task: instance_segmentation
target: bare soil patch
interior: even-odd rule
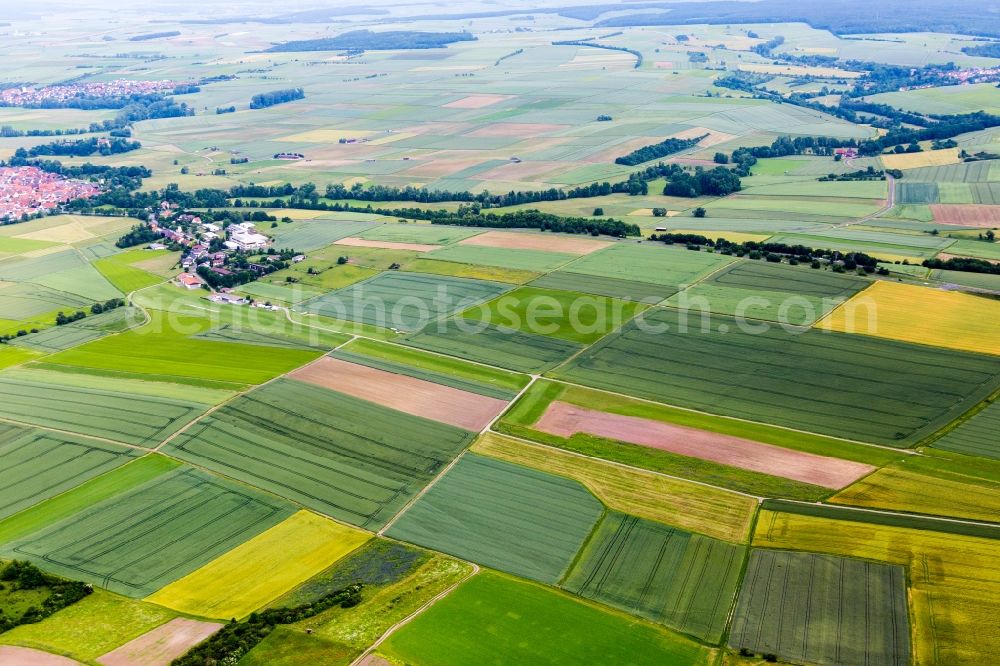
[[[473,95],[445,104],[443,108],[474,109],[478,109],[490,106],[513,98],[513,96],[508,95],[486,94]]]
[[[401,250],[410,250],[420,252],[425,252],[440,249],[439,245],[373,240],[349,237],[338,240],[333,244],[357,247],[364,247]]]
[[[408,376],[396,374],[333,358],[325,357],[317,362],[288,374],[291,378],[327,388],[407,413],[478,432],[487,426],[507,405],[506,401],[480,395]]]
[[[176,618],[99,657],[96,661],[107,666],[166,666],[223,627],[221,623],[203,622],[185,618]]]
[[[460,244],[513,249],[536,250],[574,254],[585,255],[604,248],[613,244],[606,241],[599,241],[552,234],[539,234],[489,231],[461,241]]]
[[[835,489],[842,488],[874,470],[873,466],[788,449],[731,436],[635,417],[625,416],[586,409],[556,400],[548,408],[534,428],[543,432],[563,437],[584,433],[659,449],[739,468]]]
[[[1000,206],[994,205],[966,204],[930,204],[930,208],[935,221],[944,224],[956,225],[972,227],[993,228],[1000,227]]]
[[[80,666],[80,662],[61,656],[29,648],[13,646],[0,646],[0,666]]]

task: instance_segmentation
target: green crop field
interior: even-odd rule
[[[604,517],[562,586],[582,596],[602,602],[716,644],[721,640],[736,593],[747,547],[700,535],[621,513],[609,513]]]
[[[0,543],[7,543],[24,537],[42,528],[67,518],[83,509],[143,484],[179,466],[177,461],[151,453],[85,482],[0,521]]]
[[[5,472],[0,484],[0,520],[28,508],[49,498],[76,487],[92,478],[126,463],[140,455],[136,450],[98,441],[35,430],[28,430],[5,425],[0,428],[0,466]]]
[[[134,250],[98,259],[92,265],[110,282],[120,291],[125,294],[165,281],[163,278],[136,267],[135,263],[172,254],[166,250],[149,251],[145,250]]]
[[[139,395],[102,389],[60,385],[56,383],[0,377],[0,417],[24,423],[100,437],[142,446],[154,446],[205,410],[207,405],[179,399]]]
[[[405,343],[414,347],[526,373],[542,372],[551,368],[563,361],[583,347],[575,343],[550,336],[537,335],[460,319],[453,319],[435,324],[405,339]]]
[[[906,446],[940,428],[1000,387],[1000,359],[874,338],[815,330],[799,333],[774,327],[753,331],[726,317],[691,315],[668,309],[645,314],[642,329],[633,323],[580,354],[554,376],[587,385],[720,414],[895,446]]]
[[[362,238],[372,240],[379,240],[393,242],[442,245],[447,245],[481,233],[480,229],[465,228],[441,225],[413,224],[386,224],[370,229],[358,235]]]
[[[76,295],[29,283],[9,284],[0,289],[0,306],[5,317],[11,319],[23,320],[54,312],[60,309],[70,311],[90,307],[92,301]]]
[[[1000,461],[1000,442],[997,437],[997,432],[1000,432],[1000,402],[993,402],[933,442],[932,447],[964,454],[988,457]]]
[[[902,666],[910,663],[910,635],[907,607],[906,573],[904,567],[820,554],[754,549],[734,618],[729,643],[734,648],[746,647],[758,652],[772,653],[790,661],[830,665],[876,663]]]
[[[63,365],[178,379],[188,378],[245,384],[261,383],[310,361],[318,356],[318,352],[203,340],[190,337],[211,328],[211,321],[202,318],[154,312],[150,325],[108,338],[103,338],[51,356],[47,362]]]
[[[292,514],[294,506],[253,490],[211,476],[199,470],[180,468],[126,492],[85,508],[71,517],[20,540],[0,546],[0,555],[33,560],[54,573],[71,578],[84,580],[130,597],[143,597],[192,571]]]
[[[429,253],[426,258],[460,263],[495,266],[512,269],[542,272],[556,269],[574,260],[577,255],[537,250],[501,248],[470,245],[453,245]]]
[[[646,664],[707,664],[710,656],[709,650],[687,639],[597,608],[534,584],[523,582],[496,573],[480,573],[390,637],[378,650],[391,658],[406,663],[458,666],[473,663],[486,663],[500,655],[514,663],[580,664],[611,663],[639,665]]]
[[[671,297],[666,303],[672,307],[689,310],[707,308],[710,312],[785,323],[793,325],[807,325],[811,324],[868,284],[866,280],[853,276],[799,266],[766,262],[742,261]]]
[[[79,326],[65,325],[50,328],[12,340],[11,344],[51,353],[65,350],[103,337],[106,333],[96,330]]]
[[[559,291],[528,286],[506,293],[491,301],[471,308],[461,315],[468,320],[480,321],[504,328],[530,333],[550,336],[585,345],[595,342],[612,330],[619,328],[646,307],[638,303],[568,291]]]
[[[654,303],[661,301],[673,292],[674,288],[640,281],[598,276],[559,270],[549,273],[531,282],[531,287],[580,292],[613,298]]]
[[[302,307],[313,313],[337,319],[343,319],[386,328],[395,328],[412,331],[421,328],[436,319],[501,294],[509,289],[509,285],[483,281],[426,274],[387,272],[365,281],[303,303]]]
[[[283,378],[239,398],[207,416],[166,445],[164,452],[260,487],[361,527],[379,527],[386,522],[471,440],[472,434],[454,427],[399,412],[323,388]]]
[[[734,261],[735,257],[691,251],[660,245],[641,245],[634,243],[620,243],[614,246],[582,257],[562,268],[568,272],[597,277],[648,283],[670,288],[664,297],[680,289],[682,285],[690,284]]]
[[[473,454],[466,454],[389,528],[387,536],[438,550],[491,567],[543,582],[555,583],[561,578],[602,513],[603,505],[578,482],[517,465]]]
[[[258,301],[277,301],[293,305],[309,299],[323,295],[322,290],[299,284],[272,283],[263,280],[259,280],[240,286],[239,291],[252,297]]]
[[[265,230],[273,235],[275,247],[294,249],[301,252],[307,252],[325,247],[342,238],[357,235],[374,227],[375,221],[354,221],[323,219],[304,219],[286,223],[279,223],[279,227]]]

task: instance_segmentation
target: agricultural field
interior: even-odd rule
[[[1000,460],[1000,444],[996,437],[997,428],[1000,427],[1000,403],[994,401],[987,404],[983,408],[948,431],[942,436],[932,442],[933,447],[958,453],[980,456]]]
[[[53,573],[90,582],[130,597],[143,597],[190,572],[293,513],[292,505],[249,488],[236,485],[191,468],[178,468],[137,487],[90,506],[82,505],[70,518],[41,529],[24,538],[0,545],[0,555],[37,561]]]
[[[323,3],[303,9],[246,0],[230,3],[87,4],[12,8],[0,18],[0,563],[16,559],[94,588],[89,596],[36,622],[4,629],[45,591],[0,590],[0,662],[31,666],[204,666],[700,665],[915,666],[1000,663],[1000,354],[995,327],[1000,280],[985,263],[954,261],[948,271],[923,265],[927,259],[1000,261],[1000,61],[988,36],[981,6],[889,1],[876,18],[829,3],[709,3],[561,6],[473,0],[458,6]],[[8,167],[22,164],[95,184],[85,199],[53,203],[67,183]],[[727,240],[742,247],[649,240],[662,232]],[[186,289],[182,269],[215,285]],[[239,239],[240,221],[266,239]]]
[[[598,526],[574,567],[562,583],[563,587],[586,598],[594,599],[714,644],[720,641],[732,606],[745,556],[746,547],[691,533],[661,524],[620,513],[608,513]]]
[[[867,286],[867,281],[854,276],[812,269],[806,266],[793,266],[764,262],[740,262],[669,298],[665,304],[680,309],[698,309],[706,307],[713,313],[779,322],[794,325],[809,325],[829,312],[841,302]]]
[[[389,527],[387,536],[437,550],[530,579],[554,584],[563,576],[602,513],[603,506],[578,482],[506,462],[467,453]]]
[[[299,511],[280,523],[231,550],[199,569],[168,585],[149,597],[148,601],[188,614],[222,619],[243,617],[292,589],[299,583],[320,572],[368,540],[368,535],[361,531],[346,527],[307,511]],[[260,581],[253,585],[247,585],[247,581]]]
[[[343,289],[303,303],[301,307],[310,312],[335,319],[345,319],[374,326],[412,331],[420,329],[439,318],[496,296],[508,290],[509,286],[485,281],[414,273],[394,273],[385,273]]]
[[[234,400],[205,417],[165,445],[163,452],[294,500],[336,518],[365,528],[381,527],[472,440],[472,433],[455,427],[417,417],[324,388],[289,379],[280,379]]]
[[[960,663],[967,660],[994,659],[1000,652],[1000,643],[992,629],[992,619],[997,611],[1000,586],[993,564],[1000,550],[1000,539],[927,529],[927,524],[910,526],[855,522],[848,517],[839,519],[764,510],[759,517],[753,545],[760,548],[802,551],[853,558],[906,567],[908,574],[909,616],[912,627],[911,655],[916,663]],[[933,560],[934,567],[925,566]]]
[[[527,385],[529,378],[524,375],[472,363],[451,357],[434,354],[399,345],[387,344],[365,339],[356,339],[336,350],[330,356],[380,369],[503,400],[511,400]]]
[[[579,344],[551,336],[540,335],[458,318],[441,321],[405,338],[404,343],[427,351],[454,356],[478,363],[496,366],[523,373],[540,373],[552,368],[582,349]]]
[[[575,600],[532,583],[524,582],[496,573],[480,573],[389,638],[378,650],[389,658],[410,663],[435,663],[447,666],[482,662],[499,653],[520,663],[594,663],[607,660],[632,664],[659,664],[668,663],[707,664],[712,652],[685,638]],[[489,641],[482,641],[483,634],[491,636]]]
[[[649,520],[673,525],[727,541],[738,542],[746,539],[757,503],[751,497],[634,468],[618,465],[492,433],[486,433],[471,447],[473,452],[577,480],[610,508]]]
[[[1000,302],[979,296],[887,281],[876,281],[866,290],[840,307],[817,325],[822,329],[878,337],[975,353],[1000,355],[1000,343],[990,322],[1000,315]],[[922,307],[919,316],[914,316],[911,304],[920,302]]]
[[[139,446],[153,447],[202,413],[209,405],[181,399],[148,395],[136,395],[129,392],[60,384],[57,377],[44,381],[0,376],[0,419],[82,434]]]
[[[127,463],[141,454],[136,450],[101,441],[37,430],[30,430],[5,424],[0,431],[0,465],[5,471],[4,478],[0,483],[0,520],[80,485],[93,478]]]
[[[553,374],[558,378],[700,410],[853,439],[904,447],[937,430],[1000,387],[1000,364],[991,357],[876,338],[817,330],[795,333],[772,327],[742,328],[732,319],[716,316],[702,317],[694,323],[684,322],[680,312],[661,310],[646,315],[644,328],[630,324],[591,347]],[[830,376],[837,377],[838,383],[830,385]]]
[[[817,664],[873,663],[902,665],[911,663],[907,612],[906,573],[902,566],[820,554],[760,549],[752,550],[729,641],[731,647],[776,654],[784,660]]]
[[[507,329],[550,336],[585,345],[593,343],[611,331],[619,328],[645,308],[642,304],[599,296],[592,296],[578,292],[549,290],[531,286],[518,288],[486,303],[471,308],[461,314],[465,319],[487,323]]]
[[[831,503],[875,508],[992,522],[1000,508],[1000,466],[985,460],[958,456],[926,455],[909,457],[885,467],[851,485],[829,499]]]

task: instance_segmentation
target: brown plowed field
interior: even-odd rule
[[[935,221],[939,223],[972,227],[995,228],[1000,226],[1000,206],[994,205],[962,204],[930,204],[930,208]]]
[[[96,661],[107,666],[167,666],[175,659],[181,656],[223,627],[221,623],[203,622],[185,618],[176,618],[99,657]]]
[[[80,666],[80,662],[61,656],[29,648],[10,646],[0,646],[0,666]]]
[[[872,466],[788,449],[731,436],[640,418],[595,411],[556,400],[548,408],[534,428],[543,432],[563,437],[584,433],[650,447],[735,467],[834,489],[842,488],[874,470]]]
[[[477,432],[486,427],[507,405],[506,401],[461,390],[408,376],[396,374],[341,360],[325,357],[316,362],[289,374],[291,378],[323,387],[407,413]]]
[[[513,249],[536,250],[574,254],[585,255],[604,248],[613,244],[605,241],[597,241],[552,234],[539,234],[490,231],[461,241],[460,244]]]

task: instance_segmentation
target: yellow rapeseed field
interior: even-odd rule
[[[757,547],[810,551],[872,560],[907,566],[914,663],[920,666],[927,664],[976,664],[997,663],[1000,658],[1000,634],[995,629],[996,618],[1000,615],[1000,570],[995,566],[1000,559],[1000,540],[931,531],[862,523],[763,510],[759,515],[753,545]]]
[[[922,167],[950,165],[961,162],[958,147],[938,150],[926,150],[915,153],[891,154],[883,155],[881,157],[884,167],[892,169],[910,169]]]
[[[369,539],[368,533],[342,525],[307,511],[299,511],[282,522],[150,596],[147,600],[185,613],[206,617],[227,619],[243,617],[292,589],[301,582],[319,573]]]
[[[995,322],[1000,320],[1000,302],[968,294],[888,281],[878,281],[836,309],[826,318],[817,323],[816,327],[837,331],[862,334],[971,352],[1000,354],[1000,337],[996,333]]]

